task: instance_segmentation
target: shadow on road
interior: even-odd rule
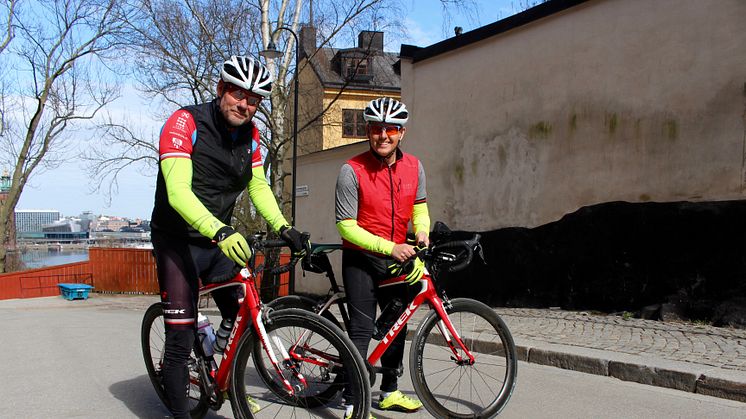
[[[169,412],[161,402],[152,386],[148,375],[142,375],[135,378],[112,384],[109,388],[110,393],[119,400],[136,416],[140,418],[151,419],[160,419],[169,416]],[[225,417],[213,411],[208,411],[206,418],[216,419],[225,418]]]

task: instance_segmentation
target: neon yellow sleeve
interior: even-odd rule
[[[412,223],[415,234],[421,232],[429,233],[430,229],[430,220],[428,208],[426,202],[422,202],[414,205],[412,213]]]
[[[267,182],[263,166],[260,165],[252,168],[252,177],[249,183],[248,188],[249,194],[254,206],[262,216],[275,231],[279,231],[282,226],[290,226],[284,217],[278,205],[275,197]]]
[[[364,249],[390,256],[393,250],[395,243],[373,234],[358,225],[356,220],[352,219],[345,219],[336,224],[338,230],[342,238]]]
[[[192,181],[193,169],[191,160],[187,158],[169,158],[160,161],[161,171],[165,181],[169,204],[194,228],[202,235],[211,239],[224,224],[214,216],[208,210],[196,196],[192,190]]]

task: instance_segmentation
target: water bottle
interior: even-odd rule
[[[213,346],[216,353],[222,353],[225,349],[229,337],[232,329],[234,320],[232,319],[223,319],[217,332],[215,342]]]
[[[215,335],[212,326],[209,321],[208,317],[202,314],[203,313],[198,313],[197,322],[197,333],[199,340],[201,343],[205,358],[206,357],[211,357],[214,353],[213,344],[215,340]]]
[[[375,326],[373,338],[380,341],[397,320],[401,313],[403,305],[402,300],[397,298],[390,301],[382,311],[375,323]]]

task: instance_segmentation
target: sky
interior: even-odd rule
[[[112,196],[110,203],[103,192],[91,192],[91,180],[81,161],[72,150],[63,164],[56,168],[33,174],[23,192],[16,209],[52,209],[60,211],[64,216],[77,216],[86,210],[99,215],[112,215],[132,218],[150,219],[155,187],[155,171],[144,174],[134,170],[125,171],[118,179],[118,192]],[[465,32],[507,17],[524,9],[527,3],[535,3],[535,0],[473,0],[471,11],[464,13],[451,12],[449,20],[444,14],[439,0],[404,0],[406,36],[399,42],[422,47],[428,46],[453,35],[453,26],[461,26]],[[115,111],[127,112],[143,124],[159,128],[163,123],[147,116],[160,112],[148,112],[148,105],[132,90],[124,90],[122,98],[115,102]],[[398,51],[400,45],[393,45],[387,39],[387,50]],[[85,146],[85,139],[77,139],[81,146]]]

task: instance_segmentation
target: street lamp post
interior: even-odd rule
[[[273,34],[281,30],[286,30],[295,38],[295,66],[296,64],[294,79],[293,120],[292,155],[292,181],[291,204],[291,222],[293,226],[295,225],[296,213],[296,193],[297,177],[296,173],[297,161],[297,144],[298,112],[298,86],[299,44],[299,40],[295,32],[287,26],[282,26],[277,28]],[[266,49],[260,52],[261,56],[268,59],[272,59],[281,57],[282,53],[278,51],[274,42],[270,39]]]
[[[296,196],[297,174],[297,145],[298,123],[298,102],[299,80],[299,61],[300,43],[297,34],[290,28],[286,26],[280,26],[272,34],[265,50],[261,51],[259,54],[266,59],[275,59],[281,57],[282,53],[278,51],[276,46],[272,39],[277,32],[281,30],[286,30],[295,38],[295,63],[294,86],[293,111],[293,126],[292,149],[292,179],[291,202],[291,223],[294,227],[296,223]],[[295,278],[295,268],[289,271],[289,293],[294,294]]]

